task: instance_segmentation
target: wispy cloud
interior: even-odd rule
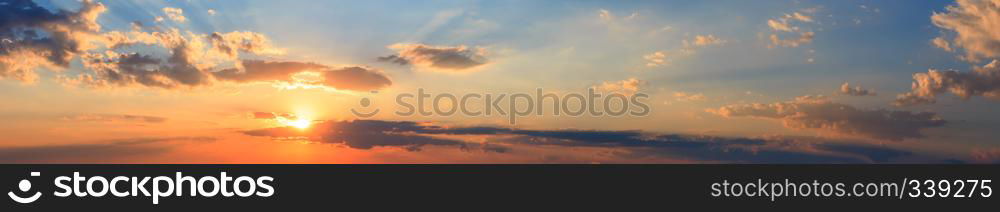
[[[462,72],[471,70],[490,63],[486,56],[486,50],[480,47],[454,46],[433,46],[422,44],[414,44],[398,43],[388,47],[397,51],[397,54],[377,58],[379,61],[388,62],[404,65],[413,65],[424,69],[451,72]]]
[[[169,119],[162,117],[152,116],[130,115],[108,114],[81,114],[79,115],[65,116],[60,119],[67,121],[95,122],[134,122],[157,123],[162,123],[167,121]]]
[[[85,142],[78,144],[55,145],[20,147],[0,147],[0,163],[124,163],[135,162],[137,158],[149,157],[151,155],[162,154],[171,151],[170,144],[176,142],[213,142],[218,139],[212,137],[142,137],[133,138],[106,140]]]

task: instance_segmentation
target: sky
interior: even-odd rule
[[[836,1],[440,1],[292,1],[147,0],[139,1],[59,0],[0,0],[0,163],[770,163],[1000,163],[1000,61],[1000,2],[983,0],[897,2],[858,0]],[[426,92],[431,97],[476,95],[470,110],[483,111],[490,107],[481,97],[516,94],[563,97],[591,91],[635,100],[646,108],[643,113],[556,115],[549,104],[503,103],[507,111],[540,107],[540,115],[530,112],[521,116],[473,114],[445,114],[426,107],[431,113],[401,114],[401,97]],[[622,101],[611,106],[637,113],[636,102]],[[444,109],[467,109],[445,98]]]

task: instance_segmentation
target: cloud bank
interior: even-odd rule
[[[466,150],[477,149],[489,152],[504,152],[505,148],[484,144],[472,143],[456,140],[439,138],[423,135],[412,134],[412,133],[426,130],[431,128],[415,122],[393,122],[361,120],[353,121],[328,121],[315,124],[308,130],[302,130],[289,127],[283,127],[244,131],[244,134],[252,136],[263,136],[275,138],[304,138],[314,141],[326,143],[342,144],[348,147],[358,149],[371,149],[377,147],[395,147],[402,148],[412,151],[418,151],[424,146],[429,145],[458,147]]]
[[[86,0],[77,11],[60,11],[52,12],[30,1],[13,1],[0,8],[4,17],[0,20],[0,77],[30,83],[38,81],[38,70],[44,68],[58,71],[57,79],[65,85],[98,88],[131,87],[135,86],[168,89],[180,89],[212,86],[222,82],[252,83],[257,82],[292,82],[291,75],[307,71],[314,71],[321,74],[324,79],[314,85],[340,89],[364,91],[381,88],[391,85],[387,77],[380,72],[361,67],[334,68],[305,62],[282,62],[247,60],[239,59],[244,55],[270,56],[284,54],[283,50],[273,46],[267,36],[255,32],[237,31],[222,33],[200,34],[162,26],[146,27],[135,21],[130,31],[103,31],[96,18],[108,10],[103,4]],[[163,12],[172,20],[178,22],[187,21],[180,9],[164,7]],[[77,58],[84,69],[79,74],[60,73]],[[152,49],[147,52],[136,52],[131,49]],[[227,69],[225,64],[237,64]]]
[[[774,137],[770,138],[729,138],[695,135],[655,134],[638,131],[610,131],[565,129],[559,130],[533,130],[477,126],[461,127],[440,126],[433,123],[424,123],[400,121],[357,120],[353,121],[329,121],[318,124],[306,131],[286,127],[244,131],[245,135],[270,137],[276,139],[299,138],[317,142],[341,144],[355,149],[371,149],[376,147],[399,148],[415,151],[427,145],[457,148],[492,153],[513,153],[524,148],[542,148],[562,150],[577,148],[607,149],[617,151],[614,156],[626,159],[641,160],[655,158],[666,158],[702,162],[749,163],[875,163],[915,161],[940,163],[944,161],[933,157],[919,156],[910,152],[866,144],[823,141],[808,139]],[[474,142],[440,138],[444,136],[485,136],[484,140]]]
[[[896,141],[907,139],[924,137],[920,130],[943,126],[946,122],[934,113],[884,110],[869,110],[859,109],[852,106],[833,102],[823,96],[804,96],[792,101],[767,104],[745,104],[725,106],[717,109],[711,109],[707,111],[725,117],[749,117],[778,120],[782,121],[787,128],[796,129],[813,129],[845,135],[858,136],[874,139]]]

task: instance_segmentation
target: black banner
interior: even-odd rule
[[[787,209],[872,208],[921,208],[931,206],[947,206],[951,208],[992,208],[998,203],[994,188],[1000,169],[997,165],[2,165],[0,179],[9,193],[2,206],[13,211],[53,211],[57,209],[134,209],[149,210],[204,209],[249,210],[272,209],[329,211],[345,210],[432,209],[472,210],[489,209],[527,210],[544,206],[560,208],[612,208],[616,211],[655,210],[665,211],[686,208],[720,209],[773,208]],[[18,203],[14,198],[29,198],[38,195],[32,202]]]

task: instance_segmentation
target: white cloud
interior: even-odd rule
[[[161,10],[165,13],[166,17],[173,21],[181,23],[187,22],[187,18],[183,15],[183,10],[179,8],[176,8],[166,7]]]
[[[669,65],[669,61],[667,60],[667,56],[665,52],[662,51],[658,51],[644,56],[643,57],[647,62],[646,66],[649,67],[658,67],[660,66]]]

